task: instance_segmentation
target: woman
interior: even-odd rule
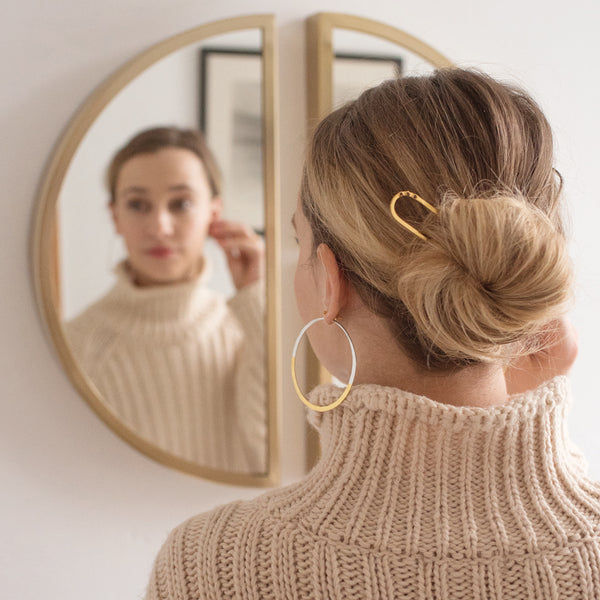
[[[563,421],[568,392],[565,375],[576,355],[576,345],[563,317],[570,293],[571,272],[559,212],[560,182],[553,168],[551,131],[538,106],[524,93],[477,72],[456,69],[385,82],[329,115],[320,123],[310,143],[294,222],[299,244],[295,297],[303,320],[322,319],[308,330],[317,357],[338,379],[355,379],[349,395],[334,410],[320,411],[336,403],[342,389],[326,384],[311,393],[312,421],[321,433],[322,459],[303,481],[248,502],[234,503],[193,518],[172,532],[155,564],[147,598],[250,598],[587,599],[600,598],[600,486],[586,478],[581,461],[567,440]],[[342,327],[349,334],[356,359],[355,377],[345,347],[333,338]]]
[[[123,237],[128,258],[116,268],[118,281],[110,292],[67,325],[67,334],[75,356],[108,405],[137,434],[170,453],[205,467],[249,473],[266,471],[266,414],[264,328],[264,251],[262,239],[244,225],[221,219],[220,175],[216,162],[198,131],[161,127],[140,132],[115,154],[108,170],[111,215],[117,232]],[[212,236],[225,252],[237,293],[228,301],[205,284],[209,274],[204,255],[206,237]]]

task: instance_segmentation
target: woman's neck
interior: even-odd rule
[[[504,404],[508,397],[503,369],[499,363],[481,364],[446,373],[442,372],[430,372],[418,367],[399,347],[384,320],[371,314],[367,315],[353,314],[346,324],[357,351],[357,369],[355,384],[374,384],[397,388],[427,397],[438,402],[458,406],[471,406],[486,407]]]
[[[202,255],[189,270],[177,280],[162,281],[155,279],[135,269],[130,260],[126,259],[124,263],[125,268],[128,273],[133,284],[137,287],[143,288],[164,287],[186,283],[197,279],[204,270],[205,264],[205,259]]]

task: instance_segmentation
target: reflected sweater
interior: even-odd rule
[[[573,450],[567,438],[564,418],[567,401],[567,379],[559,376],[531,392],[511,398],[505,405],[487,409],[449,406],[393,388],[370,385],[356,386],[342,405],[330,412],[310,416],[320,431],[323,457],[303,481],[253,499],[226,505],[190,519],[172,532],[156,559],[147,594],[148,600],[239,599],[304,599],[535,600],[597,600],[600,596],[600,485],[586,478],[584,461]],[[328,405],[340,392],[332,386],[321,386],[312,393],[312,401]]]
[[[167,452],[206,467],[247,473],[264,472],[266,463],[266,396],[264,320],[264,286],[256,284],[244,288],[227,302],[221,294],[205,286],[206,271],[194,281],[174,285],[143,287],[135,286],[122,263],[117,269],[117,283],[107,294],[66,325],[65,330],[73,355],[110,410],[137,434]]]

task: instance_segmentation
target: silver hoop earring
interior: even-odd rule
[[[295,370],[295,363],[296,355],[301,339],[309,328],[316,323],[324,320],[324,316],[309,321],[301,330],[296,340],[293,350],[291,362],[291,370],[294,387],[297,394],[303,403],[308,407],[319,412],[325,412],[333,409],[340,405],[348,395],[352,386],[355,377],[356,369],[356,351],[349,334],[342,324],[336,320],[333,321],[344,333],[350,345],[352,356],[352,365],[350,377],[348,383],[341,396],[332,403],[325,406],[321,406],[311,403],[302,393],[297,382]]]

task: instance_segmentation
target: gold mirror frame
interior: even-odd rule
[[[212,22],[189,30],[162,41],[136,56],[104,81],[91,95],[72,119],[53,152],[41,185],[33,227],[31,248],[32,270],[37,302],[46,329],[68,375],[77,390],[104,422],[118,435],[141,452],[162,464],[199,477],[236,485],[263,487],[278,485],[280,479],[279,383],[280,379],[279,349],[280,327],[280,248],[278,181],[276,74],[277,53],[274,15],[250,15]],[[109,410],[86,376],[80,369],[65,339],[61,326],[56,285],[58,277],[58,265],[56,260],[57,238],[55,219],[58,197],[69,166],[78,147],[88,130],[106,106],[127,84],[156,62],[179,49],[207,38],[246,29],[259,29],[262,37],[263,168],[265,215],[265,234],[267,239],[266,272],[267,298],[266,306],[267,344],[268,447],[267,470],[265,474],[246,474],[222,471],[201,466],[173,455],[157,447],[128,428]]]
[[[305,21],[307,96],[307,135],[309,139],[315,125],[333,109],[333,64],[334,58],[333,35],[335,29],[343,29],[366,34],[391,42],[419,56],[436,68],[453,67],[453,63],[439,52],[419,39],[403,31],[382,22],[347,14],[324,12],[309,16]],[[307,390],[331,380],[330,376],[320,364],[310,348],[307,352],[305,378]],[[309,470],[317,461],[320,453],[318,436],[313,428],[307,424],[306,433],[306,465]]]

